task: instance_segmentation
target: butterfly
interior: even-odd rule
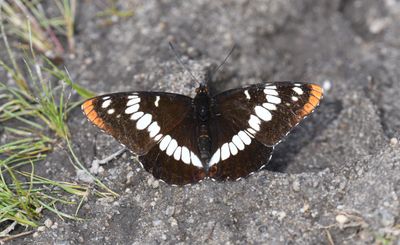
[[[106,94],[86,100],[82,105],[82,109],[87,118],[95,125],[113,137],[128,148],[132,153],[136,154],[143,167],[156,178],[175,185],[192,184],[207,178],[220,181],[240,179],[264,167],[271,158],[274,147],[303,119],[312,112],[319,103],[323,95],[323,91],[321,87],[315,84],[288,82],[267,82],[230,90],[211,96],[206,84],[201,83],[196,90],[196,96],[192,98],[180,94],[142,91]]]

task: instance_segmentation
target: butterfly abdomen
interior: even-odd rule
[[[210,97],[205,88],[204,90],[200,90],[194,99],[194,104],[196,119],[199,125],[197,129],[198,137],[198,149],[200,153],[200,158],[204,166],[206,172],[208,168],[208,162],[211,157],[211,148],[212,140],[210,136],[209,123],[210,125]]]

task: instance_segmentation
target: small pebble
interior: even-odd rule
[[[99,162],[100,161],[95,161],[97,160],[93,161],[91,167],[90,166],[89,172],[96,175],[98,173],[99,165],[100,167]]]
[[[172,216],[173,215],[175,211],[175,207],[173,206],[168,206],[166,209],[165,214],[168,216]]]
[[[34,237],[32,238],[35,238],[39,236],[39,233],[38,232],[34,232],[32,236]]]
[[[335,219],[336,219],[337,222],[341,225],[343,225],[349,221],[348,217],[344,215],[340,214],[338,215],[337,215]]]
[[[58,224],[56,221],[51,227],[51,229],[57,229],[58,228]]]
[[[277,217],[278,215],[278,220],[281,221],[286,217],[286,213],[284,211],[280,211],[279,213],[278,211]]]
[[[300,209],[300,212],[305,213],[309,211],[310,207],[311,206],[307,203],[303,204],[305,205]]]
[[[396,146],[398,143],[398,139],[396,138],[391,138],[390,141],[390,145],[392,146]]]
[[[293,190],[297,192],[300,191],[300,182],[297,178],[293,183],[292,186]]]
[[[126,184],[130,184],[132,181],[134,173],[133,171],[129,171],[126,176],[127,181],[126,179]]]
[[[46,219],[44,223],[44,225],[48,228],[49,228],[53,225],[53,221],[49,219]]]
[[[45,231],[46,227],[44,226],[39,226],[37,229],[38,232],[42,232]]]
[[[172,217],[171,216],[168,220],[171,226],[177,226],[178,224],[176,219]]]
[[[93,178],[86,172],[87,171],[81,170],[80,169],[76,171],[76,175],[77,179],[86,183],[92,183],[94,182]]]
[[[150,177],[149,179],[148,177],[147,183],[148,185],[155,189],[159,187],[159,181],[155,179],[153,178],[155,177]]]
[[[159,186],[159,182],[160,181],[157,180],[153,181],[152,186],[153,189],[157,189]]]

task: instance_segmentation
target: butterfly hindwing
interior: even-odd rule
[[[213,126],[211,129],[211,136],[213,139],[212,152],[214,152],[209,163],[209,175],[212,179],[219,180],[236,180],[240,178],[245,177],[261,168],[267,164],[272,154],[273,147],[265,146],[256,140],[250,135],[228,120],[221,116],[217,116],[212,119]]]
[[[141,162],[146,170],[151,173],[157,178],[162,180],[170,184],[183,185],[197,182],[207,176],[204,170],[197,144],[198,134],[196,122],[193,116],[193,112],[189,112],[183,121],[181,121],[179,125],[167,133],[160,142],[156,145],[145,155],[139,157],[140,162]]]
[[[164,134],[177,126],[185,117],[188,112],[192,110],[191,105],[192,99],[182,95],[168,93],[154,92],[128,92],[126,93],[117,93],[104,95],[92,98],[86,101],[82,104],[82,109],[87,117],[91,122],[111,135],[137,155],[145,155],[162,138]]]
[[[318,85],[287,82],[276,82],[272,83],[265,83],[253,85],[245,88],[235,89],[224,92],[215,96],[215,111],[230,122],[254,136],[256,140],[265,145],[272,146],[276,145],[285,135],[305,117],[312,112],[319,103],[322,96],[322,89]]]

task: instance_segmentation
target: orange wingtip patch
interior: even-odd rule
[[[310,84],[311,89],[320,93],[323,94],[323,90],[321,86],[314,84]]]
[[[96,111],[92,110],[88,115],[87,113],[87,118],[94,124],[98,127],[105,130],[106,129],[104,121],[99,117]]]
[[[94,106],[93,105],[93,100],[91,99],[92,100],[88,100],[83,103],[81,107],[84,113],[87,115],[92,111]]]
[[[308,102],[309,103],[314,107],[316,107],[318,104],[320,100],[319,99],[319,98],[312,96],[310,96]]]
[[[311,90],[311,95],[312,95],[318,99],[322,99],[321,98],[323,94],[317,91],[313,90]]]
[[[99,117],[98,113],[94,110],[93,99],[92,99],[85,101],[82,105],[82,109],[84,113],[89,120],[90,121],[98,127],[102,129],[105,129],[105,125],[103,120]]]
[[[311,104],[310,103],[306,103],[302,109],[302,111],[301,115],[304,116],[308,115],[309,114],[313,111],[315,107]]]

